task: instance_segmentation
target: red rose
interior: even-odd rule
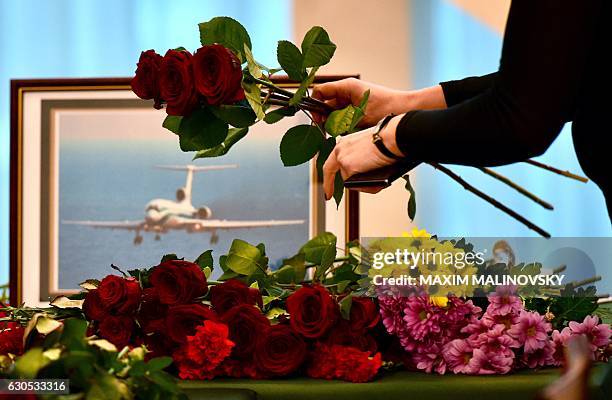
[[[304,286],[288,297],[287,302],[287,310],[290,315],[290,322],[293,329],[304,337],[314,339],[321,337],[334,325],[338,317],[338,306],[332,297],[326,289],[319,284],[314,286]]]
[[[205,295],[207,291],[207,284],[205,276],[201,268],[196,264],[190,262],[179,260],[166,261],[154,268],[150,276],[150,282],[157,290],[159,297],[159,301],[163,304],[174,305],[191,303],[194,299]]]
[[[100,299],[98,290],[90,290],[86,295],[82,308],[84,313],[88,320],[100,321],[109,315],[108,311],[105,306]]]
[[[15,322],[5,322],[7,323],[0,322],[0,355],[5,355],[9,353],[15,355],[21,355],[23,352],[23,337],[26,330],[21,325]],[[4,317],[3,313],[0,313],[0,317]]]
[[[128,314],[134,312],[137,308],[139,303],[141,291],[139,283],[133,278],[123,278],[113,275],[109,275],[100,282],[97,295],[102,305],[105,309],[114,311],[120,314]]]
[[[302,338],[291,330],[290,326],[282,325],[274,325],[269,328],[258,338],[255,356],[255,361],[258,368],[266,374],[272,376],[284,376],[293,372],[299,368],[304,360],[306,355],[306,345]]]
[[[132,335],[135,326],[133,318],[126,316],[111,316],[106,317],[100,322],[99,329],[100,336],[113,343],[119,350],[128,344]]]
[[[219,285],[212,286],[210,290],[211,302],[214,310],[219,314],[223,314],[233,307],[242,304],[259,305],[260,308],[263,307],[262,298],[261,294],[258,289],[250,288],[244,283],[237,279],[231,279]]]
[[[158,109],[161,108],[161,102],[159,80],[159,73],[162,57],[153,50],[148,50],[141,53],[137,66],[135,75],[131,82],[132,91],[139,97],[146,100],[154,99],[155,103],[154,107]]]
[[[263,315],[259,309],[251,305],[246,304],[242,304],[234,307],[225,313],[221,320],[229,326],[230,334],[230,338],[235,344],[232,356],[238,358],[243,358],[250,357],[255,350],[257,343],[257,339],[270,324],[267,318]]]
[[[218,44],[204,46],[197,50],[193,57],[193,66],[195,86],[199,93],[204,96],[208,104],[213,105],[230,104],[245,98],[244,91],[241,86],[242,76],[241,64],[237,58],[230,50]]]
[[[166,322],[165,332],[168,338],[177,343],[183,344],[187,342],[187,337],[194,334],[198,326],[202,325],[205,320],[217,321],[217,315],[208,307],[202,304],[186,304],[169,307],[165,322]]]
[[[165,319],[168,307],[167,305],[161,303],[157,289],[152,287],[143,290],[140,309],[138,315],[138,320],[145,333],[159,332],[163,330],[165,326]]]
[[[166,101],[167,105],[166,111],[169,115],[184,116],[189,115],[196,106],[198,101],[197,95],[194,85],[192,69],[192,55],[187,51],[168,50],[162,60],[160,67],[160,78],[159,78],[161,97]]]
[[[361,332],[374,327],[378,323],[380,316],[378,309],[374,301],[368,297],[353,297],[352,300],[349,321],[351,330]]]

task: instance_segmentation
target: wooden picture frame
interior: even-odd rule
[[[91,103],[95,107],[109,101],[121,99],[130,103],[150,107],[150,102],[141,100],[131,93],[130,78],[95,78],[71,79],[28,79],[11,81],[11,148],[10,171],[10,231],[9,256],[10,274],[9,291],[11,305],[18,305],[25,301],[29,305],[44,304],[55,295],[67,293],[57,290],[47,290],[52,274],[46,266],[52,263],[47,259],[58,256],[49,250],[51,241],[57,246],[58,238],[42,240],[47,233],[52,238],[49,227],[42,226],[43,220],[50,224],[49,216],[51,192],[57,181],[58,171],[54,171],[42,151],[24,152],[25,140],[28,144],[37,142],[42,150],[49,141],[51,135],[44,133],[45,116],[55,108],[64,106],[76,97],[92,94],[93,99],[105,100]],[[339,243],[359,238],[359,192],[345,191],[343,203],[332,221],[327,210],[335,209],[335,205],[311,200],[310,225],[310,236],[323,230],[330,230],[337,234]],[[311,199],[322,199],[321,184],[311,161]],[[273,79],[279,86],[296,89],[297,85],[284,77]],[[315,84],[343,79],[349,76],[320,76],[315,79]],[[33,118],[28,107],[37,103],[37,117]],[[37,170],[38,181],[30,178],[30,172]],[[279,158],[279,167],[283,168]],[[39,185],[31,184],[39,181]]]

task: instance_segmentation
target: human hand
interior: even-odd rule
[[[337,171],[340,171],[343,181],[355,174],[365,172],[383,167],[392,164],[397,161],[382,154],[378,149],[372,140],[373,129],[368,129],[343,137],[339,137],[335,147],[328,157],[323,166],[323,185],[325,197],[328,201],[333,196],[334,190],[334,182]],[[390,120],[387,124],[379,133],[385,146],[393,153],[399,156],[404,156],[397,146],[395,139],[395,130],[402,116],[396,116]],[[362,191],[369,193],[376,193],[382,189],[363,189]]]
[[[364,93],[370,89],[370,93],[365,114],[358,127],[365,128],[373,126],[386,116],[390,114],[402,114],[410,110],[413,106],[413,97],[411,92],[396,90],[377,85],[353,78],[348,78],[337,81],[320,84],[315,86],[312,93],[312,97],[325,102],[335,109],[341,109],[351,104],[357,106],[360,102]],[[320,114],[313,114],[313,116],[318,123],[322,123],[326,117]]]

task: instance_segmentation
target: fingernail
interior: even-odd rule
[[[325,200],[328,201],[330,200],[330,198],[327,194],[326,192],[324,195]]]

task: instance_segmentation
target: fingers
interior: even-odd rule
[[[336,98],[339,90],[339,85],[342,81],[337,82],[332,82],[319,84],[314,86],[312,93],[312,97],[319,100],[328,100]]]
[[[332,198],[334,191],[334,186],[335,176],[337,172],[340,168],[337,158],[337,153],[335,148],[330,154],[327,159],[323,166],[323,187],[325,195],[326,201]]]

